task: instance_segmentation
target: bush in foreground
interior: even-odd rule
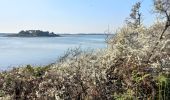
[[[160,21],[153,24],[152,26],[148,27],[143,26],[142,24],[135,28],[127,25],[123,26],[120,30],[117,31],[115,35],[107,40],[108,48],[98,51],[87,51],[85,52],[78,49],[68,51],[64,56],[59,59],[57,63],[48,66],[44,66],[40,67],[27,65],[26,67],[16,68],[12,70],[0,73],[0,99],[4,100],[12,100],[10,99],[22,100],[26,99],[33,100],[75,100],[123,100],[144,99],[168,100],[170,97],[170,68],[169,70],[170,64],[170,31],[169,26],[166,30],[160,40],[160,36],[165,27],[165,22]]]

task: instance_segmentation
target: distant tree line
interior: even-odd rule
[[[38,30],[27,30],[25,31],[23,30],[21,31],[17,34],[9,35],[11,36],[24,37],[53,37],[60,36],[58,35],[53,32],[44,31]]]

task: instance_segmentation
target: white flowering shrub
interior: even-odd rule
[[[164,100],[168,100],[170,97],[170,43],[170,28],[165,29],[166,22],[157,21],[152,25],[150,27],[146,27],[140,24],[138,24],[136,28],[126,25],[125,25],[117,31],[113,37],[109,37],[106,42],[107,42],[108,48],[95,51],[83,51],[78,48],[68,50],[62,57],[60,57],[56,63],[46,66],[32,66],[28,65],[24,67],[16,68],[12,70],[4,72],[0,72],[0,100],[6,99],[13,100],[116,100],[134,100],[138,99],[145,100],[157,100],[155,99]]]
[[[159,42],[159,35],[163,27],[163,23],[158,22],[151,26],[147,27],[141,26],[135,29],[135,30],[127,26],[120,29],[113,37],[108,39],[108,48],[102,50],[96,51],[83,51],[77,48],[66,52],[64,56],[59,59],[57,63],[42,67],[33,67],[29,65],[25,67],[16,68],[10,71],[0,73],[0,99],[8,98],[9,99],[25,99],[34,100],[32,99],[41,100],[47,99],[54,100],[68,100],[72,99],[77,100],[83,99],[84,100],[98,100],[123,99],[154,99],[161,98],[166,100],[170,96],[169,87],[169,74],[170,60],[169,53],[170,49],[169,34],[170,31],[166,31],[164,38]],[[148,55],[152,52],[150,52],[154,47],[154,45],[158,40],[159,44],[155,50],[154,53],[150,59],[148,59]]]

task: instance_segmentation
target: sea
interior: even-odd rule
[[[0,71],[5,70],[11,69],[14,67],[20,67],[26,65],[40,66],[49,64],[54,63],[58,60],[58,58],[64,55],[66,51],[70,49],[79,48],[83,50],[90,50],[103,49],[107,46],[105,41],[107,36],[103,34],[73,34],[75,35],[71,34],[64,35],[64,34],[59,37],[5,37],[2,35],[0,35]]]

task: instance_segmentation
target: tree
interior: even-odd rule
[[[154,0],[155,11],[160,14],[163,15],[166,20],[164,29],[161,34],[160,39],[164,38],[163,37],[163,35],[167,29],[170,25],[170,0]]]
[[[153,0],[155,9],[153,10],[157,11],[155,12],[161,14],[165,20],[165,25],[163,31],[162,30],[161,34],[159,38],[159,41],[157,41],[149,56],[149,61],[150,59],[154,53],[154,52],[157,47],[159,43],[163,38],[163,36],[167,29],[169,28],[170,24],[170,0]]]
[[[134,5],[133,6],[131,10],[130,16],[131,17],[126,20],[128,25],[132,26],[132,27],[136,28],[141,25],[141,15],[142,15],[140,11],[141,3],[142,2],[138,2]]]

